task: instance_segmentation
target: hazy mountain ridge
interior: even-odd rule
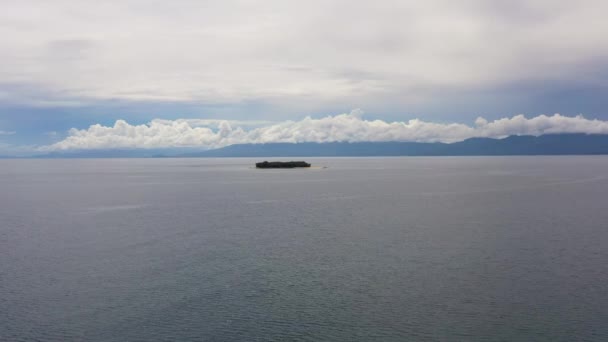
[[[233,145],[219,149],[183,155],[185,157],[223,157],[308,156],[456,156],[479,155],[583,155],[608,154],[608,135],[564,134],[559,135],[529,136],[511,136],[503,139],[481,138],[473,138],[454,143],[379,142],[360,142],[350,143],[346,142],[330,143],[301,143],[297,144],[285,143]]]
[[[201,150],[197,148],[146,149],[86,150],[63,152],[55,152],[43,155],[34,156],[34,158],[142,158],[165,157],[271,157],[338,156],[458,156],[543,155],[589,155],[608,154],[608,135],[566,134],[555,134],[538,136],[510,136],[504,139],[482,138],[471,138],[460,142],[450,143],[384,142],[363,142],[301,143],[238,144],[212,150]]]

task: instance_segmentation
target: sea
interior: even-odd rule
[[[524,341],[608,341],[608,156],[510,157],[303,158],[314,165],[309,169],[254,169],[255,159],[130,159],[0,160],[0,341]]]

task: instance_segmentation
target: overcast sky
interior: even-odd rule
[[[131,141],[122,147],[150,147],[150,141],[144,136],[130,137],[123,134],[152,134],[155,147],[186,145],[216,147],[232,142],[288,141],[379,140],[451,141],[465,137],[571,131],[602,132],[608,113],[608,0],[470,1],[429,0],[425,1],[252,0],[192,1],[50,1],[0,1],[0,152],[28,148],[55,149],[117,147],[117,141]],[[494,132],[480,127],[501,119],[524,123],[518,129]],[[410,128],[412,122],[429,123],[423,134]],[[175,131],[152,130],[156,127],[183,127]],[[113,138],[99,139],[100,127]],[[360,107],[365,113],[343,114]],[[268,130],[288,129],[278,134],[267,134]],[[141,127],[129,133],[119,127]],[[381,128],[393,127],[390,135]]]

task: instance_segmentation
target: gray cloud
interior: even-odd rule
[[[361,110],[355,110],[350,113],[315,119],[307,117],[299,121],[288,121],[246,130],[235,122],[208,120],[155,120],[143,125],[132,125],[123,120],[119,120],[112,126],[93,125],[84,130],[72,129],[67,138],[54,144],[40,148],[46,151],[80,149],[145,148],[190,147],[215,148],[239,143],[306,142],[340,142],[383,141],[452,142],[474,137],[489,137],[498,138],[510,135],[538,135],[554,133],[575,133],[608,134],[608,121],[594,120],[587,119],[583,116],[569,117],[556,114],[550,116],[544,115],[528,118],[522,115],[491,121],[479,117],[472,126],[459,123],[436,123],[415,119],[404,122],[388,122],[380,120],[364,120]]]
[[[0,82],[0,104],[12,106],[26,105],[32,107],[46,108],[53,107],[79,107],[85,105],[88,99],[79,98],[75,96],[70,95],[69,91],[58,89],[48,86],[43,86],[35,84],[14,83]]]
[[[603,17],[608,11],[608,2],[600,0],[566,1],[493,1],[467,0],[456,3],[450,0],[357,2],[337,0],[286,1],[282,0],[250,1],[239,0],[154,2],[134,0],[94,2],[24,0],[6,7],[0,14],[0,77],[5,83],[25,85],[4,97],[5,101],[30,101],[42,105],[82,99],[92,101],[101,99],[210,102],[221,103],[261,99],[272,102],[287,99],[324,105],[330,102],[414,104],[428,102],[441,95],[436,89],[482,89],[515,82],[579,81],[579,70],[590,61],[605,58],[608,54],[608,22]],[[32,87],[53,90],[60,98],[35,97],[20,94]],[[588,82],[607,82],[602,79]]]

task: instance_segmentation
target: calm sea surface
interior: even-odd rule
[[[608,157],[434,157],[430,158],[346,158],[306,159],[321,168],[288,170],[258,170],[251,168],[255,159],[0,160],[0,341],[475,341],[608,341]]]

